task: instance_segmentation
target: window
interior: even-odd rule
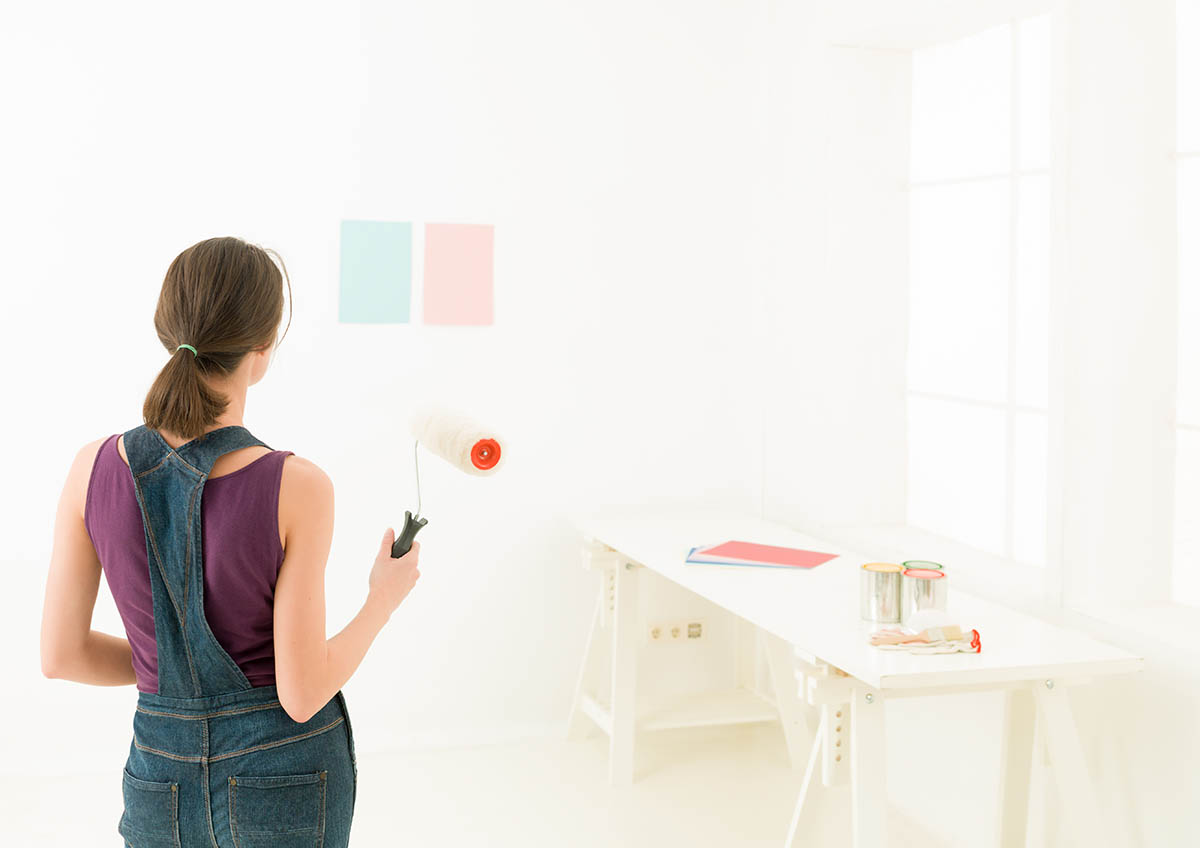
[[[1178,264],[1179,286],[1178,384],[1176,410],[1176,429],[1174,551],[1171,586],[1172,602],[1200,607],[1200,247],[1196,244],[1200,236],[1200,102],[1200,58],[1190,47],[1200,39],[1200,0],[1177,0],[1176,54],[1177,60],[1177,136],[1176,181],[1178,209]]]
[[[1047,14],[995,27],[962,39],[913,51],[910,181],[910,299],[907,373],[908,447],[907,524],[1007,559],[1040,566],[1046,563],[1049,301],[1050,21]]]

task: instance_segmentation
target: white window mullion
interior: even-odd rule
[[[1067,374],[1064,342],[1066,327],[1066,225],[1067,169],[1062,166],[1067,151],[1066,130],[1063,119],[1070,102],[1066,80],[1068,52],[1065,23],[1060,6],[1050,16],[1049,58],[1051,86],[1049,109],[1049,251],[1048,323],[1049,327],[1047,414],[1047,486],[1044,600],[1051,607],[1061,606],[1066,595],[1067,577],[1063,559],[1066,467],[1066,412],[1065,405]]]
[[[1016,400],[1017,281],[1018,267],[1018,216],[1020,208],[1020,179],[1017,175],[1020,153],[1020,62],[1019,23],[1014,19],[1011,24],[1010,103],[1009,242],[1007,380],[1007,401],[1005,413],[1005,509],[1004,556],[1011,559],[1014,551],[1016,440],[1016,415],[1014,407]]]

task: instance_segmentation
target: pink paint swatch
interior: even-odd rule
[[[425,324],[452,325],[489,325],[493,323],[493,257],[494,229],[492,225],[427,223],[425,227],[423,300],[424,304],[423,319]]]

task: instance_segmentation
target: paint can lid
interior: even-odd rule
[[[904,576],[920,579],[941,579],[945,577],[945,573],[939,570],[916,568],[909,568],[904,571]]]

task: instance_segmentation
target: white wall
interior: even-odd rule
[[[235,234],[281,251],[292,277],[295,317],[267,379],[250,391],[246,425],[273,447],[291,449],[324,467],[335,481],[337,518],[327,582],[331,634],[355,613],[382,530],[416,505],[405,419],[413,403],[437,394],[505,430],[512,462],[492,480],[471,479],[424,455],[423,579],[345,689],[363,750],[406,744],[465,743],[563,727],[591,610],[592,587],[563,514],[572,506],[681,498],[758,511],[760,422],[752,389],[749,211],[756,165],[750,149],[761,14],[738,3],[367,3],[317,6],[216,4],[202,14],[157,6],[22,9],[0,35],[0,73],[23,81],[9,106],[1,165],[6,192],[2,338],[10,485],[0,490],[5,574],[17,575],[1,618],[11,646],[0,669],[23,695],[22,709],[59,723],[52,746],[9,721],[2,740],[8,768],[31,768],[19,754],[39,753],[34,769],[109,768],[124,757],[127,729],[135,693],[42,680],[36,659],[40,610],[57,496],[74,452],[87,441],[138,425],[143,393],[166,357],[151,327],[155,299],[170,258],[202,237]],[[359,218],[490,222],[496,224],[495,326],[484,328],[337,324],[338,221]],[[95,627],[122,633],[103,582]]]
[[[788,160],[788,181],[783,185],[785,221],[796,198],[815,198],[799,211],[810,217],[815,234],[800,233],[811,222],[793,214],[797,229],[777,237],[773,265],[761,281],[766,330],[762,365],[764,385],[764,513],[770,519],[804,518],[816,521],[903,522],[905,483],[905,348],[907,336],[908,197],[907,189],[910,54],[906,51],[817,45],[807,59],[789,60],[804,69],[780,95],[777,108],[792,115],[781,141]],[[786,42],[803,37],[802,31],[783,31],[779,56],[790,57]]]

